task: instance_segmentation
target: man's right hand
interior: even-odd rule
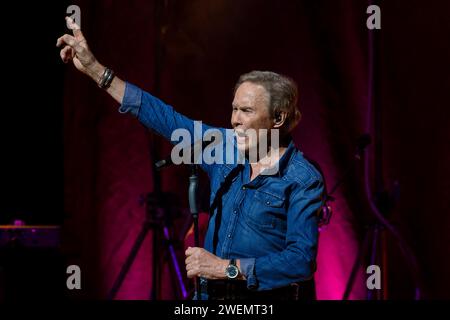
[[[87,42],[82,33],[80,28],[70,17],[66,17],[68,27],[73,31],[73,35],[65,34],[59,38],[58,38],[56,46],[59,47],[63,46],[60,52],[60,56],[64,63],[71,61],[77,69],[91,77],[94,81],[98,82],[105,69],[96,59],[89,48]]]

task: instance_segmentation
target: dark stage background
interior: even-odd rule
[[[329,189],[342,174],[353,157],[356,139],[366,130],[368,95],[368,39],[366,1],[207,1],[99,1],[75,1],[81,8],[82,28],[92,50],[101,63],[114,69],[120,77],[158,96],[189,117],[218,126],[229,127],[233,85],[240,74],[254,69],[275,71],[289,75],[299,83],[301,109],[303,118],[293,135],[298,147],[322,166]],[[0,221],[3,225],[18,217],[29,223],[62,225],[62,253],[67,264],[79,264],[82,270],[83,288],[79,293],[65,292],[69,297],[104,299],[131,248],[145,215],[145,209],[139,202],[140,196],[152,190],[151,163],[155,154],[148,151],[153,143],[161,156],[170,154],[170,145],[150,133],[131,116],[119,114],[117,104],[71,65],[64,66],[55,47],[56,38],[66,31],[64,18],[67,1],[57,5],[35,4],[25,9],[13,4],[9,13],[27,21],[2,27],[18,31],[4,36],[14,50],[3,52],[11,67],[4,78],[7,82],[2,119],[2,195]],[[375,31],[378,44],[376,53],[377,65],[376,107],[381,109],[383,183],[389,191],[399,185],[398,200],[389,217],[402,233],[418,257],[427,298],[450,298],[450,231],[450,141],[448,99],[450,86],[449,4],[444,1],[380,1],[382,29]],[[363,162],[357,164],[342,187],[336,192],[331,223],[321,232],[316,282],[318,299],[340,299],[367,224],[372,220],[363,190]],[[394,299],[413,299],[410,266],[402,257],[391,236],[384,238],[387,265],[381,270],[387,277],[386,297]],[[147,299],[151,288],[152,258],[151,239],[149,234],[119,293],[117,299]],[[163,189],[178,194],[183,207],[187,208],[187,169],[178,166],[162,173]],[[350,298],[365,299],[365,277],[361,268]],[[183,240],[188,214],[175,217],[174,236]],[[174,298],[168,268],[164,273],[162,299]],[[162,55],[158,57],[157,37],[160,31]],[[207,190],[207,180],[203,175],[202,186]]]

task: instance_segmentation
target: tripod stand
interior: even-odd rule
[[[347,300],[348,299],[354,284],[359,268],[364,262],[367,253],[371,254],[370,255],[369,265],[378,265],[377,261],[379,260],[378,251],[380,242],[381,234],[384,228],[378,223],[376,222],[368,226],[364,237],[363,244],[358,252],[357,257],[352,267],[351,273],[347,283],[345,291],[342,300]],[[373,290],[369,290],[367,293],[367,299],[370,300],[381,300],[381,293],[378,289],[376,292],[376,298]]]
[[[146,207],[146,217],[142,224],[141,230],[137,237],[133,246],[127,258],[108,295],[108,300],[114,299],[139,251],[139,250],[149,231],[152,231],[152,286],[150,298],[153,300],[158,300],[161,287],[161,283],[160,274],[162,270],[161,264],[165,260],[160,258],[159,252],[163,251],[164,256],[170,254],[169,264],[173,273],[176,274],[177,283],[177,290],[174,292],[181,292],[182,298],[186,298],[187,294],[182,277],[170,234],[170,227],[172,218],[175,214],[174,213],[178,208],[173,205],[176,204],[176,197],[170,193],[154,192],[148,194],[145,199]]]
[[[164,261],[158,253],[162,250],[165,257],[170,253],[169,265],[173,274],[176,274],[177,288],[173,291],[178,293],[176,299],[185,298],[188,296],[184,283],[170,233],[170,227],[175,216],[179,209],[177,196],[170,193],[161,192],[161,178],[158,165],[160,161],[156,162],[152,161],[153,165],[151,166],[153,179],[153,192],[141,198],[141,203],[146,203],[146,215],[139,234],[108,295],[108,300],[114,299],[136,256],[148,232],[152,230],[152,285],[150,299],[157,300],[161,291],[161,282],[160,275],[162,270],[160,263]],[[151,160],[159,158],[155,141],[155,137],[150,136],[149,151]],[[161,250],[161,244],[165,245]]]

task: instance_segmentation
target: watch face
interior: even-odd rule
[[[229,265],[226,270],[227,271],[226,274],[228,278],[233,279],[237,277],[239,272],[237,266],[231,265]]]

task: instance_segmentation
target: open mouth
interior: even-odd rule
[[[238,138],[244,138],[248,136],[244,133],[244,131],[239,130],[235,130],[235,133]]]
[[[242,146],[247,145],[248,141],[248,136],[243,132],[245,131],[235,131],[236,141],[238,145]]]

